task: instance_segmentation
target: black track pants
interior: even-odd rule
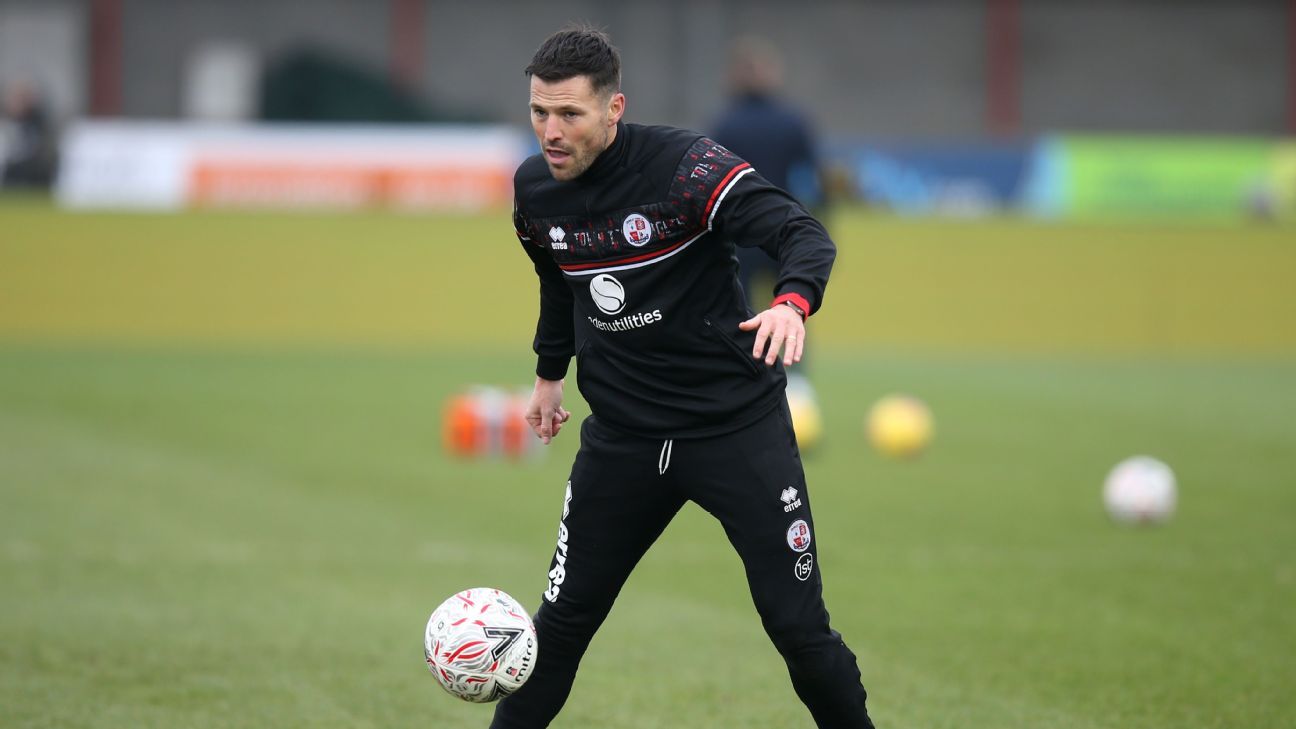
[[[499,703],[491,729],[541,729],[549,725],[569,695],[579,662],[634,566],[687,500],[693,500],[719,520],[743,562],[754,602],[765,629],[786,663],[795,690],[821,729],[872,729],[855,656],[831,628],[824,604],[810,501],[788,416],[785,408],[740,431],[712,438],[671,441],[630,437],[605,427],[594,417],[587,418],[581,426],[581,446],[572,469],[559,530],[559,541],[549,574],[549,585],[535,618],[540,646],[536,670],[521,690]]]

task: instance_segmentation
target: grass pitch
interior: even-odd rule
[[[452,701],[424,670],[420,642],[425,617],[442,598],[464,587],[496,585],[536,608],[554,542],[575,431],[562,434],[544,457],[519,463],[456,461],[439,452],[439,407],[466,383],[526,384],[534,286],[504,217],[461,218],[234,215],[64,216],[36,206],[9,207],[0,252],[0,699],[6,727],[485,727],[491,709]],[[807,463],[830,611],[859,658],[879,727],[1295,727],[1296,617],[1296,358],[1291,287],[1296,255],[1277,229],[921,223],[845,216],[834,227],[843,250],[826,311],[811,324],[827,437]],[[640,566],[591,650],[558,727],[810,727],[749,603],[740,565],[716,523],[688,507]],[[1119,529],[1102,515],[1099,493],[1107,468],[1135,452],[1166,459],[1180,477],[1180,513],[1165,527]],[[871,401],[894,390],[923,396],[937,418],[934,448],[916,462],[886,462],[863,447],[860,424]]]

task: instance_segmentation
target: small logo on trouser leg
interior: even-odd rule
[[[559,523],[559,532],[553,567],[548,574],[548,587],[542,596],[551,603],[556,601],[561,590],[561,586],[565,580],[567,575],[565,566],[568,554],[569,531],[565,521],[569,515],[572,496],[571,481],[568,480],[565,492],[562,517]]]
[[[785,513],[789,513],[794,510],[802,506],[802,501],[798,498],[798,490],[792,487],[787,487],[781,492],[780,499],[785,505],[784,508]]]
[[[794,566],[794,573],[799,581],[807,581],[813,571],[814,561],[812,554],[807,553],[800,556]]]
[[[798,519],[789,526],[786,536],[788,546],[794,551],[799,553],[804,552],[809,549],[812,538],[810,528],[805,520]]]

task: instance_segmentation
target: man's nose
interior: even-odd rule
[[[556,141],[562,138],[562,132],[560,127],[559,120],[551,116],[546,122],[544,132],[546,141]]]

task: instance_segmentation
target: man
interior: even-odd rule
[[[26,80],[20,80],[6,88],[3,101],[3,115],[0,119],[0,132],[4,132],[4,121],[10,121],[12,128],[7,153],[0,155],[0,186],[47,188],[52,182],[57,162],[56,136],[47,111],[36,88]],[[4,138],[0,138],[0,152],[5,152]]]
[[[742,560],[762,623],[786,662],[795,689],[820,728],[871,728],[855,657],[829,625],[822,593],[809,499],[783,395],[783,368],[801,357],[805,317],[819,308],[835,249],[819,222],[726,149],[694,132],[624,123],[619,55],[605,34],[588,27],[557,32],[542,44],[528,67],[531,118],[542,152],[521,164],[515,179],[515,228],[540,280],[540,314],[534,345],[539,365],[526,419],[546,445],[570,418],[562,404],[564,376],[575,355],[579,386],[593,413],[581,425],[581,444],[566,489],[558,541],[536,623],[541,648],[535,671],[521,690],[499,703],[492,728],[535,729],[548,726],[569,695],[579,661],[633,567],[686,501],[691,499],[719,519]],[[761,246],[782,263],[778,295],[768,309],[752,315],[734,274],[733,243]]]
[[[825,203],[813,133],[810,124],[800,111],[779,96],[784,81],[782,60],[777,48],[762,38],[747,35],[732,43],[728,73],[731,100],[713,126],[711,137],[749,163],[770,183],[788,192],[809,210],[821,213]],[[807,378],[807,357],[789,372],[787,393],[801,447],[810,451],[821,421],[813,389]],[[759,248],[739,246],[736,250],[741,284],[751,302],[762,301],[765,295],[757,290],[778,280],[779,263]]]
[[[814,133],[805,115],[781,95],[784,74],[781,56],[774,46],[762,38],[748,36],[736,40],[731,47],[728,80],[731,97],[727,106],[715,121],[711,137],[753,165],[767,181],[790,193],[804,206],[813,211],[823,207],[825,195],[819,176],[819,165]]]

